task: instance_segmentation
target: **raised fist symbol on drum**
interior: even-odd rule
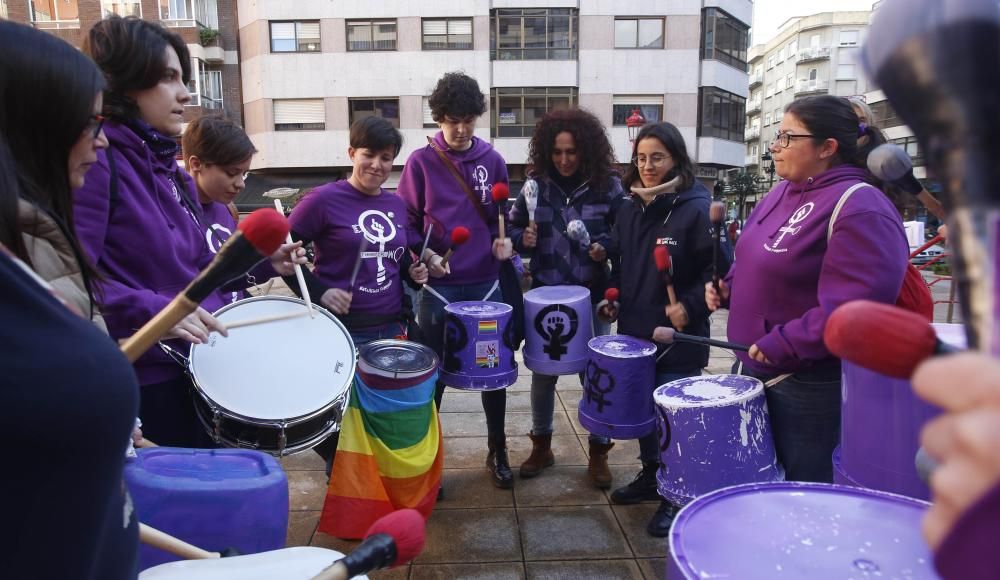
[[[542,350],[553,360],[560,360],[562,356],[568,352],[566,345],[576,334],[578,326],[578,317],[575,309],[559,304],[553,304],[539,311],[534,320],[534,326],[537,333],[546,343]]]
[[[614,390],[616,383],[615,379],[607,370],[600,367],[592,361],[588,361],[587,365],[584,372],[585,378],[585,388],[588,405],[590,403],[596,404],[598,413],[602,413],[605,406],[613,406],[611,401],[606,400],[606,396]]]
[[[376,257],[377,263],[376,284],[381,287],[386,282],[386,272],[383,260],[387,255],[395,258],[394,254],[386,254],[386,243],[392,241],[396,235],[396,228],[391,220],[393,216],[391,212],[387,215],[377,210],[367,210],[360,215],[357,226],[357,231],[363,234],[368,243],[379,245],[376,252],[365,252],[361,257],[366,258]]]

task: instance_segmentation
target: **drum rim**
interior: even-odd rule
[[[739,495],[750,495],[756,491],[767,490],[796,491],[807,492],[811,490],[835,491],[849,495],[889,500],[899,504],[905,504],[909,507],[920,508],[925,510],[931,508],[931,503],[907,496],[879,490],[827,483],[784,481],[760,482],[740,484],[719,489],[699,496],[682,507],[676,515],[670,529],[668,540],[670,558],[676,566],[686,573],[692,570],[685,556],[683,561],[679,558],[676,544],[682,534],[682,529],[695,515],[699,509],[721,498]],[[682,549],[680,554],[686,554]]]
[[[566,298],[568,299],[558,302],[553,302],[550,304],[563,304],[569,306],[568,301],[574,299],[579,300],[585,297],[589,303],[591,294],[590,290],[584,286],[569,284],[558,284],[556,285],[544,285],[533,288],[524,293],[523,296],[526,299],[530,298],[537,291],[556,289],[578,288],[582,291],[580,296],[572,296]],[[537,292],[537,294],[541,294],[543,292]]]
[[[445,306],[445,310],[452,314],[458,314],[473,318],[488,318],[498,316],[504,316],[513,312],[513,307],[505,303],[496,301],[476,300],[468,300],[464,301],[459,301],[451,302]],[[482,304],[484,303],[493,304],[502,307],[494,312],[472,312],[458,311],[459,305],[472,304]]]
[[[704,408],[723,407],[735,405],[752,399],[764,393],[765,389],[764,383],[760,379],[746,375],[736,375],[729,373],[723,373],[712,375],[701,375],[677,379],[656,387],[653,392],[654,403],[666,409],[681,409]],[[737,397],[720,400],[711,400],[669,405],[660,403],[660,390],[665,387],[674,383],[682,381],[692,381],[698,379],[704,380],[713,377],[724,377],[734,376],[742,379],[753,380],[757,383],[752,390],[745,393]]]
[[[650,356],[655,355],[657,348],[655,344],[651,341],[630,335],[622,334],[597,335],[587,341],[588,350],[598,355],[618,359],[638,359]],[[620,339],[620,337],[626,337],[640,343],[646,343],[642,345],[644,350],[651,349],[650,353],[628,353],[624,355],[597,350],[593,345],[609,342],[613,340]]]
[[[358,371],[383,377],[416,377],[437,369],[439,365],[439,358],[432,348],[410,340],[392,339],[379,339],[357,347],[358,359],[357,363]],[[363,352],[382,346],[394,346],[411,348],[429,355],[432,364],[425,369],[400,371],[381,367],[364,358]]]
[[[318,410],[294,417],[278,419],[271,419],[251,418],[229,410],[212,399],[201,385],[195,373],[193,353],[196,347],[202,345],[192,344],[188,353],[188,367],[185,371],[190,378],[196,392],[214,411],[218,411],[223,415],[252,425],[268,427],[293,426],[313,419],[327,412],[335,406],[342,396],[344,400],[343,408],[345,413],[350,401],[350,393],[357,367],[358,357],[358,351],[349,332],[346,327],[335,315],[319,305],[312,304],[316,311],[328,318],[343,331],[353,352],[353,357],[348,357],[350,361],[349,372],[344,375],[348,378],[343,386],[344,390]],[[260,301],[282,301],[300,304],[305,308],[305,302],[299,299],[285,296],[264,295],[245,298],[226,305],[214,312],[212,316],[217,316],[241,304]]]

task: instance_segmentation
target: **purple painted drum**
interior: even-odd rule
[[[525,366],[538,373],[549,375],[563,375],[576,374],[584,370],[589,359],[588,342],[593,336],[591,292],[582,286],[558,285],[536,288],[524,294],[525,320],[525,345],[522,352]]]
[[[673,580],[701,580],[707,578],[738,578],[742,580],[808,579],[813,580],[840,580],[854,578],[936,579],[931,553],[921,535],[921,519],[930,505],[926,502],[888,493],[827,484],[792,482],[778,482],[729,487],[697,498],[678,513],[670,531],[666,578]]]
[[[481,391],[503,389],[514,383],[517,377],[517,364],[514,359],[512,313],[512,306],[503,303],[484,301],[467,301],[448,304],[445,308],[444,346],[439,375],[444,384],[458,389]]]
[[[588,343],[589,357],[584,373],[584,391],[578,409],[578,415],[581,425],[593,434],[619,439],[637,439],[652,432],[655,427],[655,414],[651,393],[655,386],[655,345],[648,341],[625,335],[607,335],[593,338]]]
[[[723,374],[684,378],[660,386],[654,393],[658,421],[661,466],[657,474],[659,494],[677,505],[684,505],[696,497],[722,488],[738,484],[782,481],[785,473],[777,464],[763,384],[753,377]]]
[[[940,413],[940,409],[925,402],[916,396],[908,380],[892,378],[844,361],[842,365],[842,412],[839,466],[844,478],[860,486],[922,499],[930,499],[929,487],[918,476],[914,466],[914,458],[919,446],[920,432],[925,423]],[[941,341],[959,348],[966,348],[963,326],[956,324],[933,324]]]

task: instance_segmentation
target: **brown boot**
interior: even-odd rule
[[[612,481],[612,475],[608,467],[607,458],[608,453],[614,446],[614,442],[606,443],[597,443],[590,441],[589,449],[588,475],[595,486],[600,489],[606,489],[610,488]]]
[[[532,451],[528,459],[524,461],[520,467],[520,476],[524,478],[536,477],[544,468],[554,465],[554,456],[551,450],[551,440],[552,434],[536,435],[528,433],[533,445]]]

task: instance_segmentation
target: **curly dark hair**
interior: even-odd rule
[[[569,132],[573,137],[580,163],[580,172],[594,188],[605,188],[611,176],[616,175],[614,151],[603,126],[596,116],[584,109],[575,108],[552,111],[544,115],[536,125],[529,146],[529,171],[547,174],[554,170],[552,155],[556,137],[563,132]]]
[[[449,72],[439,79],[429,99],[433,121],[442,123],[447,115],[459,119],[473,116],[478,117],[486,112],[486,100],[476,80],[462,72]]]

